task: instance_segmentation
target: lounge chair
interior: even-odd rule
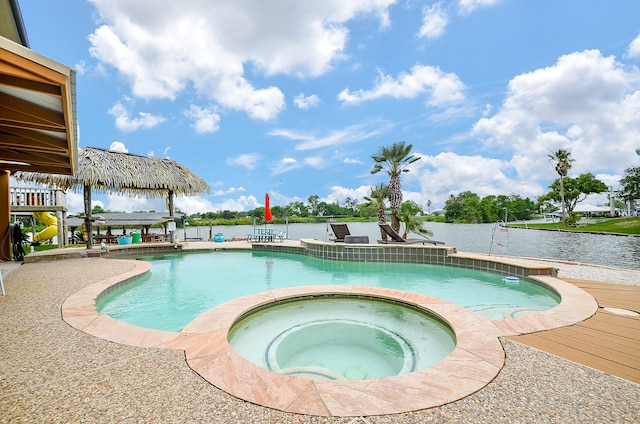
[[[351,234],[347,225],[348,224],[336,223],[330,223],[331,228],[335,238],[329,240],[336,242],[344,242],[345,236],[347,236],[351,235]]]
[[[444,245],[444,242],[427,239],[405,239],[395,232],[392,227],[388,224],[378,223],[380,229],[386,233],[391,239],[386,241],[379,241],[379,243],[386,244],[404,244],[402,243],[411,244],[423,244]]]

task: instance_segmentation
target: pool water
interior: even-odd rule
[[[254,312],[238,321],[229,332],[228,339],[230,346],[238,353],[256,365],[285,374],[314,379],[337,380],[365,380],[405,374],[422,369],[439,361],[452,352],[456,345],[454,333],[443,321],[425,312],[400,303],[360,297],[323,296],[285,301]]]
[[[521,280],[517,284],[507,284],[501,275],[478,271],[437,265],[334,261],[293,254],[243,251],[225,251],[221,252],[179,253],[172,255],[136,258],[151,262],[151,271],[134,281],[98,298],[97,310],[119,320],[143,327],[169,331],[179,331],[200,314],[220,304],[239,297],[271,289],[313,285],[352,285],[382,287],[409,291],[437,297],[470,309],[492,320],[532,314],[555,307],[561,300],[554,293],[536,284]]]

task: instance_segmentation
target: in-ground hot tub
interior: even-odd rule
[[[314,379],[341,380],[360,380],[380,378],[404,374],[418,370],[436,363],[452,352],[456,344],[454,332],[445,321],[432,314],[403,303],[363,296],[353,297],[331,295],[301,298],[273,303],[249,312],[232,326],[228,338],[230,346],[242,356],[255,364],[280,373]]]

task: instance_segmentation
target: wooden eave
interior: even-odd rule
[[[66,175],[74,175],[77,161],[77,126],[75,94],[75,71],[65,66],[51,60],[5,38],[0,37],[0,169],[15,171],[36,172]]]

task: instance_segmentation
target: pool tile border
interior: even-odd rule
[[[381,253],[377,245],[339,245],[311,240],[301,240],[300,245],[251,245],[252,249],[259,251],[285,251],[289,253],[308,254],[310,244],[316,253],[326,259],[338,259],[340,250],[354,261],[384,261],[432,263],[458,266],[524,277],[557,292],[563,301],[553,309],[534,315],[495,321],[490,321],[461,307],[429,296],[383,288],[351,286],[294,287],[259,293],[233,300],[201,314],[179,333],[142,328],[116,320],[96,311],[96,301],[104,292],[128,283],[150,269],[150,263],[134,260],[134,269],[124,274],[98,282],[71,295],[62,305],[62,318],[73,327],[98,337],[118,343],[148,348],[184,349],[189,366],[209,382],[235,396],[263,406],[289,412],[323,416],[355,416],[399,413],[433,407],[454,401],[481,389],[495,377],[503,365],[505,356],[498,337],[522,334],[570,325],[590,317],[598,309],[595,300],[583,290],[556,278],[557,272],[554,268],[534,265],[524,260],[475,254],[459,253],[453,248],[422,246],[400,246]],[[255,365],[236,354],[228,345],[226,333],[235,319],[253,308],[283,299],[325,293],[342,293],[380,297],[401,301],[429,310],[446,320],[455,331],[458,343],[453,353],[432,367],[406,375],[366,381],[315,381],[298,377],[282,375]]]

